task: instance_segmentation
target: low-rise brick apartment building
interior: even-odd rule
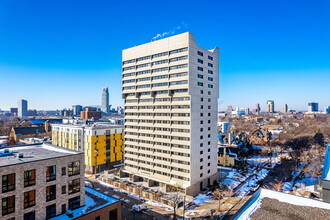
[[[0,200],[2,203],[2,208],[0,212],[0,219],[13,219],[17,220],[34,219],[38,220],[47,219],[67,212],[67,210],[73,210],[85,205],[84,166],[84,154],[80,152],[69,150],[46,144],[34,145],[7,148],[0,151],[0,184],[2,188],[0,195]]]
[[[121,201],[110,197],[85,186],[84,167],[84,153],[68,149],[64,149],[50,144],[40,144],[38,145],[31,145],[10,147],[0,150],[0,184],[2,187],[0,195],[0,199],[2,206],[0,213],[0,219],[9,220],[34,220],[57,219],[77,219],[81,220],[90,219],[102,219],[121,220]]]

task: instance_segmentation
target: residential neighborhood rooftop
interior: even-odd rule
[[[66,149],[49,144],[44,143],[42,144],[27,145],[19,146],[7,147],[0,149],[0,167],[32,162],[40,160],[45,160],[60,157],[66,156],[74,154],[83,154],[83,152],[73,151],[75,150]]]

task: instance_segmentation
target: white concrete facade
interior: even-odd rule
[[[123,71],[123,88],[122,93],[125,100],[125,170],[132,175],[136,175],[170,185],[176,185],[184,188],[187,194],[194,195],[217,179],[217,119],[219,88],[219,49],[207,50],[198,46],[192,34],[188,32],[182,34],[127,49],[122,51]]]

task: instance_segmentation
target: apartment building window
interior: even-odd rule
[[[198,58],[198,63],[199,63],[203,64],[203,60],[199,59]]]
[[[201,82],[197,82],[198,87],[199,86],[203,86],[203,83]]]
[[[52,166],[48,166],[46,172],[46,180],[47,182],[50,181],[56,180],[56,166],[54,165]]]
[[[26,187],[30,186],[35,185],[35,169],[33,170],[24,171],[24,187]]]
[[[211,106],[208,106],[208,109],[211,109]]]
[[[208,173],[210,173],[210,170],[208,170]]]
[[[208,131],[212,130],[211,129],[211,127],[208,127]]]
[[[210,60],[213,60],[213,57],[212,56],[208,56],[209,61]]]
[[[198,66],[197,69],[197,70],[202,71],[203,71],[203,68]]]
[[[208,102],[211,102],[211,100],[212,99],[208,98]]]
[[[61,213],[64,214],[66,213],[66,204],[62,204],[61,209],[62,210]]]
[[[200,90],[200,94],[203,94],[203,90]]]
[[[15,195],[11,196],[5,198],[2,198],[2,216],[12,213],[16,212],[15,211]]]
[[[212,135],[208,134],[208,138],[212,137],[210,136]]]
[[[75,193],[80,191],[80,178],[72,180],[71,179],[68,183],[68,193],[71,194]]]
[[[210,148],[208,148],[208,152],[210,152]]]
[[[71,176],[75,175],[80,174],[80,161],[76,161],[74,162],[70,162],[68,165],[68,175]]]
[[[209,75],[210,74],[213,74],[213,71],[212,70],[208,70]]]
[[[66,186],[64,186],[66,185],[62,186],[62,194],[65,194],[66,192]]]
[[[210,162],[209,161],[208,166],[210,166]]]
[[[203,53],[199,51],[197,51],[197,54],[201,56],[203,56]]]
[[[208,113],[209,118],[211,115],[211,113]]]
[[[200,151],[200,154],[203,154],[203,151]]]
[[[211,91],[208,91],[208,95],[211,95]]]
[[[200,143],[200,147],[203,147],[203,143]]]
[[[100,216],[96,216],[98,217],[95,217],[95,220],[100,220]]]
[[[200,117],[203,117],[203,113],[200,113]]]
[[[118,216],[117,209],[113,209],[115,210],[111,210],[109,213],[109,218],[112,220],[117,220],[118,218],[117,219]]]
[[[201,109],[203,109],[203,105],[201,105]]]
[[[203,128],[200,128],[200,132],[203,132]]]
[[[201,119],[200,124],[203,124],[203,120],[202,121]]]
[[[208,145],[210,145],[210,141],[208,141]]]
[[[210,159],[210,155],[209,154],[208,159]]]
[[[31,211],[33,212],[25,213],[24,216],[24,220],[35,220],[35,211]]]
[[[203,138],[203,136],[200,136],[201,141]]]
[[[33,191],[25,192],[24,193],[24,208],[28,208],[34,206],[35,204],[35,190],[31,190]]]
[[[213,88],[213,85],[209,84],[208,83],[208,88]]]
[[[209,119],[208,121],[209,125],[211,122]]]
[[[69,204],[68,208],[69,210],[73,210],[79,208],[80,206],[80,196],[79,196],[69,199]]]
[[[203,168],[203,166],[200,166],[200,170],[204,169]]]
[[[61,171],[62,169],[62,176],[66,175],[66,167],[62,167]]]
[[[201,157],[200,162],[203,162],[203,158],[202,159]]]
[[[210,67],[213,67],[213,64],[212,63],[208,63],[209,68]]]
[[[201,102],[203,102],[203,98],[201,98]]]
[[[46,189],[46,201],[50,201],[56,199],[56,185],[50,185],[52,186],[47,186]]]
[[[46,207],[46,219],[49,219],[56,216],[56,204],[52,204],[54,205],[50,205]]]
[[[199,74],[197,75],[199,79],[203,79],[203,75]]]
[[[208,77],[209,82],[210,81],[213,81],[213,78],[212,77]]]
[[[203,177],[203,173],[202,174],[201,172],[200,177]]]
[[[15,173],[11,174],[5,175],[2,176],[2,193],[8,192],[14,190],[15,190]]]

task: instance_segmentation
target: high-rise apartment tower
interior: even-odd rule
[[[108,114],[109,112],[109,94],[108,87],[104,87],[102,90],[102,94],[101,107],[101,111],[104,113]]]
[[[26,100],[22,99],[18,101],[18,112],[17,116],[20,117],[27,117],[28,115],[28,102]]]
[[[206,186],[212,184],[218,178],[217,165],[217,117],[219,90],[219,49],[206,50],[198,46],[193,35],[189,32],[126,49],[122,53],[122,93],[125,100],[125,171],[134,180],[143,178],[150,186],[155,185],[166,191],[171,191],[174,187],[178,187],[188,195],[195,195]]]
[[[270,100],[268,100],[267,103],[267,113],[274,113],[275,112],[274,109],[274,101]]]

